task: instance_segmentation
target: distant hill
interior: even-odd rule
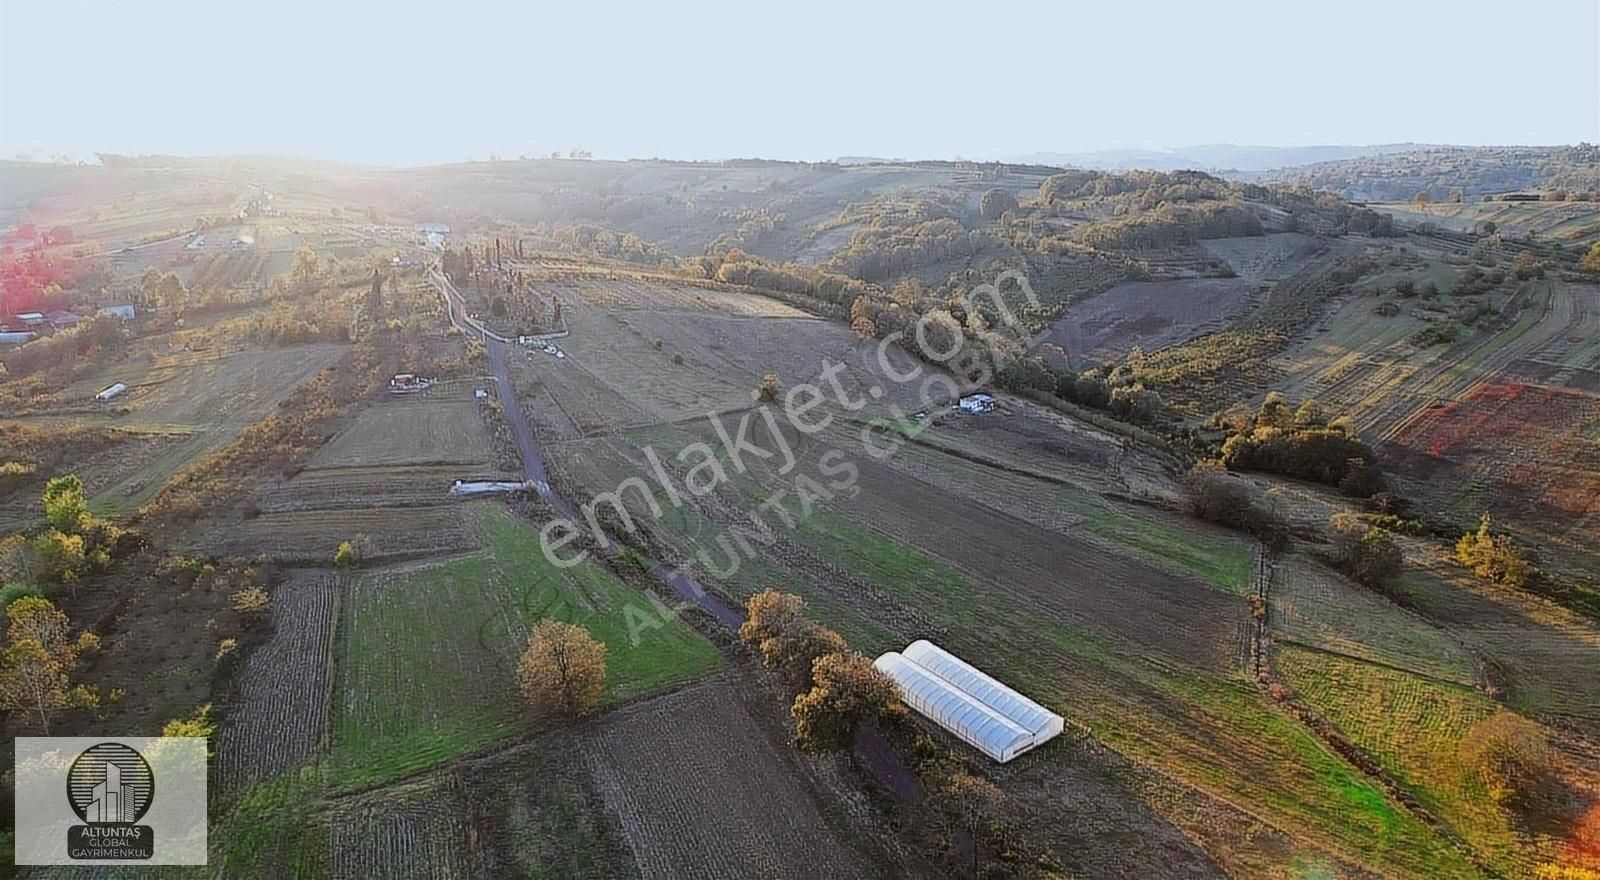
[[[1582,143],[1576,146],[1430,147],[1316,163],[1299,167],[1277,169],[1250,176],[1253,180],[1300,186],[1337,193],[1343,198],[1360,201],[1385,201],[1408,200],[1425,191],[1437,202],[1460,196],[1467,199],[1514,191],[1590,195],[1600,192],[1600,148]]]
[[[1004,161],[1074,167],[1099,170],[1195,170],[1253,172],[1427,149],[1427,145],[1399,144],[1361,146],[1335,145],[1283,147],[1213,144],[1158,150],[1136,149],[1067,153],[1045,152],[1009,157]]]

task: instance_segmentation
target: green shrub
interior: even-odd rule
[[[42,591],[36,586],[20,583],[6,583],[0,590],[0,614],[15,600],[27,597],[43,597]]]

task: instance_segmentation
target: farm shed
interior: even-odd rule
[[[125,383],[118,382],[107,387],[96,394],[94,398],[98,401],[108,401],[118,396],[124,392],[127,387]]]
[[[992,411],[996,408],[997,402],[991,395],[980,393],[961,397],[955,407],[971,414],[980,414]]]
[[[1064,726],[1063,718],[925,639],[912,643],[903,653],[889,652],[879,657],[873,665],[896,681],[906,704],[998,762],[1004,763],[1060,734]]]
[[[98,316],[108,316],[120,318],[124,320],[133,320],[135,317],[135,306],[131,304],[119,304],[101,307],[98,312]]]

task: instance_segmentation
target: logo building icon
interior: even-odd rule
[[[106,742],[95,745],[81,753],[68,769],[67,796],[72,808],[87,825],[71,827],[69,834],[69,850],[73,858],[112,859],[149,859],[153,848],[153,835],[148,827],[135,824],[144,816],[154,798],[154,776],[146,759],[135,749],[119,743]]]

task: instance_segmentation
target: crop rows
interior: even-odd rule
[[[323,572],[297,574],[273,592],[272,602],[273,633],[269,641],[253,652],[242,670],[238,694],[230,708],[228,724],[222,730],[215,750],[222,784],[231,789],[287,771],[309,757],[326,735],[329,659],[337,591],[334,577]]]

